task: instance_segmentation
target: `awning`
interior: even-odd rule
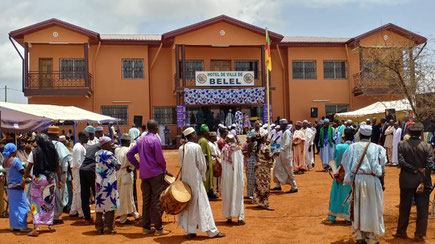
[[[76,123],[103,123],[116,122],[120,120],[120,119],[115,118],[88,111],[77,107],[71,106],[44,105],[40,104],[18,104],[12,103],[0,102],[0,108],[5,108],[16,111],[47,119],[51,121],[56,121],[61,122],[70,121]],[[3,115],[2,118],[3,121]]]
[[[384,117],[386,109],[395,109],[396,117],[405,117],[403,116],[397,116],[399,111],[399,115],[405,115],[406,117],[407,112],[411,110],[411,107],[407,99],[402,100],[377,102],[370,105],[357,110],[348,112],[340,113],[335,114],[334,118],[338,120],[345,120],[350,119],[354,121],[359,122],[363,121],[366,119],[374,117]]]
[[[11,133],[23,133],[35,131],[42,131],[47,129],[52,123],[50,119],[45,118],[14,110],[9,109],[4,107],[0,107],[1,115],[1,126],[2,132]]]

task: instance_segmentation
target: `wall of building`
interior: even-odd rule
[[[349,79],[325,79],[324,76],[323,61],[344,61],[348,62],[345,47],[288,47],[288,67],[289,83],[290,105],[290,118],[294,121],[307,119],[314,120],[314,118],[310,118],[310,107],[317,107],[319,118],[325,115],[325,105],[330,104],[349,104]],[[316,79],[293,79],[292,61],[316,61]],[[315,101],[317,100],[325,100],[323,101]]]

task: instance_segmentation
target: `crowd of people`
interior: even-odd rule
[[[350,225],[358,243],[377,243],[377,237],[385,234],[383,219],[383,180],[386,165],[401,166],[400,183],[401,193],[400,214],[396,237],[407,238],[406,232],[412,200],[416,203],[418,212],[416,240],[423,240],[426,235],[429,198],[432,187],[430,174],[433,166],[433,147],[422,139],[423,124],[405,120],[402,126],[393,120],[382,119],[379,125],[375,118],[359,124],[349,121],[330,121],[326,117],[312,123],[306,120],[294,122],[279,118],[275,123],[263,124],[259,119],[251,126],[250,122],[244,122],[243,114],[238,110],[235,117],[242,119],[242,123],[234,124],[231,117],[217,126],[217,131],[211,131],[207,123],[194,128],[187,125],[182,131],[182,138],[179,154],[181,180],[190,186],[192,199],[186,209],[178,215],[178,224],[184,231],[189,239],[196,237],[196,232],[206,232],[209,238],[226,237],[216,226],[210,203],[218,198],[222,198],[222,216],[231,225],[234,217],[238,225],[246,224],[244,198],[252,199],[251,203],[266,211],[274,211],[269,202],[270,192],[282,191],[284,185],[291,185],[286,193],[293,194],[299,191],[294,174],[305,174],[314,168],[316,148],[322,163],[322,169],[333,177],[328,215],[322,224],[333,225],[341,218]],[[77,144],[71,145],[72,135],[62,135],[59,127],[52,126],[45,132],[33,136],[35,141],[25,140],[1,146],[4,177],[0,179],[2,191],[7,186],[10,226],[14,231],[28,231],[29,236],[38,236],[42,225],[46,225],[50,231],[55,232],[54,225],[62,223],[60,217],[64,212],[72,216],[84,219],[86,224],[94,225],[98,234],[115,234],[115,218],[119,217],[120,224],[130,224],[139,219],[143,220],[143,234],[166,235],[171,231],[163,229],[160,196],[167,186],[165,175],[174,176],[167,169],[159,135],[159,124],[151,119],[140,131],[135,125],[117,140],[104,134],[101,125],[95,128],[90,125],[78,133]],[[142,202],[142,217],[139,213],[136,186],[136,180],[141,180]],[[27,220],[29,209],[33,222],[33,229],[28,229]],[[95,221],[92,217],[91,204],[95,204]],[[5,214],[4,206],[0,206],[0,214]],[[272,180],[276,185],[271,187]]]

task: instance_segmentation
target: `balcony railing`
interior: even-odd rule
[[[359,72],[352,75],[354,84],[353,92],[355,96],[364,95],[385,95],[390,93],[390,87],[391,83],[386,80],[372,78],[368,73],[364,72]]]
[[[91,91],[91,85],[92,75],[88,73],[87,75],[83,72],[28,72],[25,83],[24,92],[26,96],[44,96],[48,95],[63,96],[73,95],[82,96],[80,95],[86,96],[90,95]]]

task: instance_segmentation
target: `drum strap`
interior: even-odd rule
[[[185,144],[183,144],[183,153],[181,166],[179,171],[176,177],[175,181],[177,181],[180,174],[181,174],[184,163],[185,153]]]

